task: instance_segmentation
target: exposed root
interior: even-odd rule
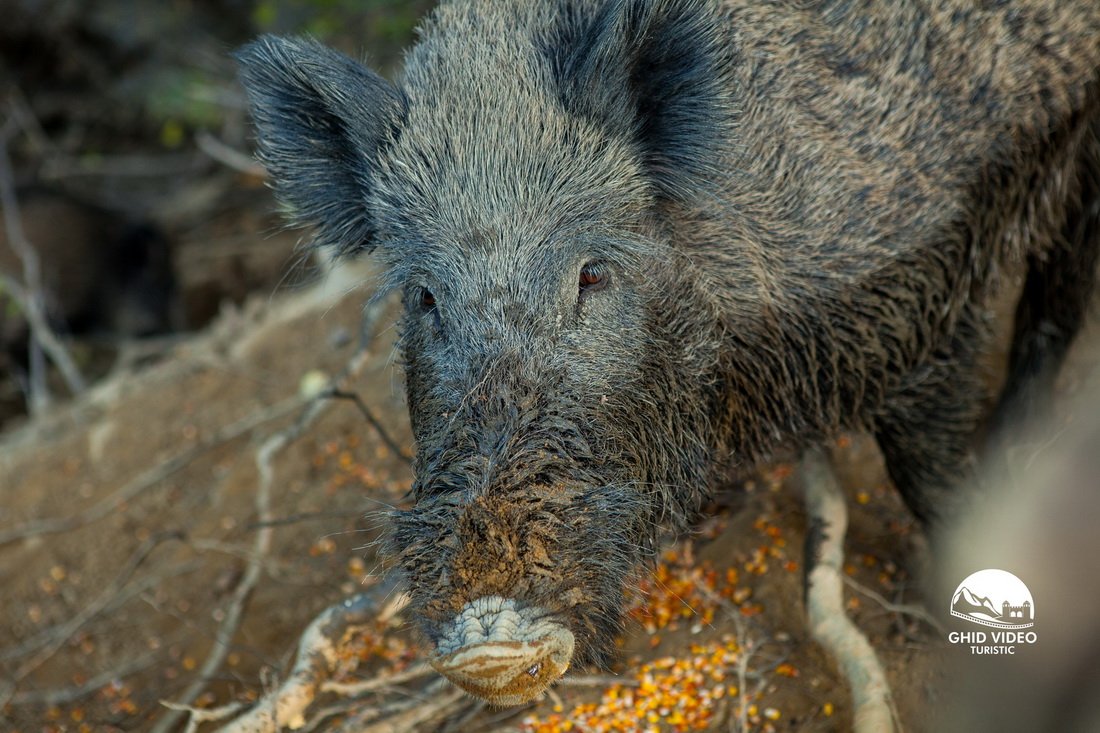
[[[351,717],[336,729],[336,733],[408,733],[415,730],[438,730],[442,721],[458,711],[463,705],[476,704],[460,690],[441,679],[428,686],[421,694],[376,708],[368,708]]]
[[[803,473],[805,500],[810,524],[806,545],[806,601],[809,632],[835,660],[852,694],[853,708],[853,730],[857,733],[890,733],[895,730],[890,691],[884,672],[869,641],[847,616],[843,604],[843,544],[847,526],[846,502],[825,455],[817,448],[803,455]]]
[[[243,703],[236,702],[214,708],[201,708],[162,700],[161,704],[173,711],[187,714],[188,721],[183,733],[195,733],[201,724],[207,722],[216,722],[224,719],[232,715],[243,706]]]
[[[331,401],[323,394],[312,397],[295,422],[267,438],[255,453],[258,478],[255,500],[257,520],[261,525],[256,533],[247,567],[241,581],[234,590],[223,620],[217,631],[213,648],[202,665],[196,678],[169,708],[169,712],[152,728],[153,733],[167,733],[176,725],[192,703],[203,691],[223,663],[230,650],[232,640],[241,622],[249,599],[260,579],[273,534],[271,500],[275,458],[321,416]],[[357,376],[367,361],[370,352],[364,348],[355,354],[342,374],[333,380],[329,390],[336,390]],[[277,728],[248,728],[240,730],[277,730]]]
[[[355,697],[392,687],[432,673],[426,664],[414,666],[402,672],[353,683],[336,682],[330,679],[337,670],[345,649],[359,634],[374,626],[380,600],[392,592],[392,584],[383,584],[366,593],[357,595],[325,610],[310,624],[300,638],[296,660],[290,673],[283,683],[270,691],[245,713],[221,728],[222,733],[273,733],[284,728],[296,730],[307,726],[306,712],[321,693],[330,692],[349,697]]]
[[[415,665],[403,671],[352,682],[332,679],[340,670],[340,661],[350,655],[350,649],[361,634],[393,617],[408,602],[405,593],[394,593],[394,583],[386,583],[330,607],[317,616],[301,636],[294,664],[285,681],[265,694],[255,705],[219,728],[220,733],[276,733],[281,730],[331,730],[326,721],[334,715],[348,716],[336,730],[360,733],[406,733],[413,730],[435,730],[465,706],[477,707],[480,703],[469,698],[443,680],[437,679],[418,691],[402,689],[405,684],[434,674],[428,664]],[[241,711],[239,704],[201,710],[174,703],[165,703],[176,711],[189,714],[188,733],[200,723],[227,719]],[[311,709],[321,695],[338,695],[340,702],[321,709]],[[367,705],[364,696],[385,694]]]

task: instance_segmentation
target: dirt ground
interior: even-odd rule
[[[370,270],[341,267],[324,284],[276,297],[254,297],[242,308],[224,313],[206,332],[181,342],[160,363],[112,378],[77,401],[3,435],[0,450],[0,582],[5,590],[0,635],[5,731],[149,731],[170,712],[161,702],[180,699],[195,684],[197,707],[253,701],[285,675],[299,635],[320,610],[384,580],[374,546],[389,506],[400,504],[410,485],[410,469],[352,399],[309,400],[309,386],[341,373],[357,353],[364,353],[348,386],[404,453],[410,446],[399,371],[394,365],[392,304],[364,313]],[[419,730],[589,730],[612,729],[695,730],[846,730],[851,721],[847,695],[828,659],[806,636],[801,605],[802,546],[806,523],[794,471],[781,462],[747,480],[733,481],[692,536],[670,545],[657,568],[630,581],[638,589],[620,664],[613,670],[574,670],[580,683],[559,685],[546,700],[519,710],[492,711],[464,701],[447,720]],[[936,705],[946,652],[939,631],[898,607],[923,601],[914,579],[922,556],[918,530],[885,479],[874,447],[858,437],[842,439],[836,448],[852,515],[847,547],[847,606],[857,624],[869,635],[888,672],[904,730],[924,730]],[[341,663],[344,679],[361,679],[407,669],[419,656],[407,620],[399,616],[364,636],[358,655]],[[311,708],[311,729],[326,730],[387,698],[378,692],[351,701],[331,694]],[[312,409],[319,413],[271,457],[272,479],[264,483],[258,467],[263,446]],[[694,718],[670,717],[685,699],[709,701]],[[425,677],[389,694],[417,695],[431,679]],[[640,719],[633,708],[646,694],[656,701]]]
[[[151,369],[109,381],[82,402],[5,437],[0,484],[4,497],[0,576],[6,591],[0,640],[6,676],[14,681],[4,712],[18,730],[134,730],[146,728],[165,712],[158,701],[171,700],[195,680],[219,633],[255,545],[258,526],[256,447],[303,412],[300,384],[307,373],[337,374],[357,349],[363,291],[335,281],[278,302],[257,299]],[[652,595],[641,599],[618,673],[629,677],[641,664],[741,634],[741,645],[753,644],[749,680],[756,728],[833,730],[847,725],[846,698],[827,662],[802,631],[799,574],[804,517],[785,465],[731,489],[698,536],[671,548],[657,582],[643,574],[638,583]],[[200,703],[255,700],[266,680],[280,676],[302,628],[323,608],[381,579],[372,545],[379,532],[379,510],[399,501],[411,483],[408,464],[387,447],[351,400],[332,400],[317,421],[277,457],[266,526],[272,529],[261,578],[249,596],[224,665],[215,670]],[[849,482],[858,498],[850,549],[854,578],[894,600],[912,598],[906,560],[910,522],[871,462]],[[908,677],[936,653],[936,641],[919,625],[854,594],[850,601],[860,623],[871,632],[889,667]],[[408,431],[387,328],[382,324],[354,389],[396,440],[407,447]],[[406,666],[417,654],[404,626],[385,631],[389,638],[352,673],[369,676],[381,665]],[[899,702],[905,716],[915,715],[924,701],[923,682],[898,678]],[[713,569],[712,589],[728,593],[727,608],[702,597],[680,600]],[[562,710],[599,698],[601,688],[567,687],[560,690]],[[500,722],[519,725],[528,716],[553,717],[553,700]],[[460,730],[483,730],[485,713]],[[741,617],[739,628],[726,617],[731,609]]]
[[[293,16],[260,28],[234,2],[168,3],[134,27],[119,21],[129,2],[107,0],[83,19],[70,3],[40,22],[9,23],[0,40],[25,67],[7,68],[0,52],[0,84],[18,83],[28,134],[8,141],[17,172],[108,205],[148,215],[173,238],[181,329],[133,360],[112,352],[91,374],[102,381],[32,420],[19,416],[24,396],[4,374],[0,392],[0,731],[186,731],[186,718],[172,703],[206,710],[237,702],[242,712],[288,677],[301,633],[322,610],[363,592],[381,610],[397,597],[375,550],[390,507],[403,505],[411,483],[409,431],[401,378],[392,346],[395,304],[363,309],[372,289],[369,265],[340,266],[318,285],[297,285],[296,234],[278,232],[261,180],[199,150],[200,130],[213,129],[216,139],[247,153],[247,125],[233,89],[228,49],[259,30],[299,29]],[[297,730],[416,731],[845,731],[852,725],[848,694],[829,658],[807,637],[802,604],[802,550],[806,524],[797,471],[782,459],[749,477],[731,478],[690,537],[671,539],[657,566],[626,580],[633,599],[619,662],[610,670],[575,669],[541,701],[518,709],[490,710],[465,697],[441,706],[448,693],[434,675],[414,675],[422,656],[409,619],[399,610],[357,634],[336,664],[336,680],[349,683],[403,674],[405,681],[351,693],[330,689],[308,709]],[[887,672],[903,731],[935,730],[952,657],[942,632],[913,607],[946,611],[944,600],[922,594],[927,544],[888,482],[873,444],[861,436],[843,436],[833,448],[850,507],[845,602],[851,617],[871,640]],[[383,44],[382,65],[392,65],[426,2],[362,4],[363,47]],[[344,23],[348,3],[256,3],[254,11],[324,9],[311,22],[359,40],[360,25]],[[1095,349],[1076,355],[1060,382],[1063,395],[1074,396],[1100,359]],[[318,386],[347,373],[341,387],[359,398],[317,398]],[[230,100],[211,120],[193,118],[202,97]],[[414,708],[440,713],[414,725],[399,716]],[[157,111],[152,123],[134,110],[138,102]],[[200,97],[172,92],[185,81]],[[206,69],[200,84],[180,73]],[[232,717],[195,726],[211,732]]]

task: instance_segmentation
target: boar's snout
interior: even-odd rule
[[[468,602],[444,631],[431,662],[435,669],[465,691],[499,706],[519,705],[539,695],[566,672],[573,654],[574,638],[566,626],[544,609],[497,596],[486,596]]]

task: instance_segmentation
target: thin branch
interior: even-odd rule
[[[56,146],[50,140],[33,111],[22,89],[9,85],[9,93],[7,101],[11,116],[22,132],[35,154],[43,154],[56,150]]]
[[[939,621],[924,608],[915,604],[898,604],[890,601],[872,589],[845,575],[841,578],[847,586],[872,599],[889,612],[912,617],[927,624],[939,632],[946,633],[946,631]]]
[[[98,615],[108,614],[131,599],[142,596],[151,587],[162,584],[169,579],[192,572],[202,565],[200,561],[187,561],[160,573],[141,578],[119,591],[110,602],[98,609],[97,613],[89,615],[84,619],[84,624],[88,623]],[[59,634],[68,640],[82,625],[69,628],[74,619],[70,618],[40,631],[16,646],[5,649],[0,655],[0,662],[25,656],[46,646],[56,640]],[[87,607],[81,609],[80,613],[85,614]]]
[[[262,179],[267,177],[266,169],[255,161],[251,156],[226,144],[203,129],[195,135],[195,141],[199,149],[214,160],[236,171]]]
[[[203,691],[225,661],[251,595],[262,575],[264,560],[268,553],[274,532],[273,526],[261,526],[256,533],[252,547],[252,553],[243,577],[233,593],[224,617],[217,631],[213,647],[199,670],[195,679],[174,703],[187,708]],[[269,524],[274,518],[271,507],[271,493],[274,480],[274,458],[286,447],[294,442],[322,415],[332,403],[324,393],[309,399],[295,423],[269,436],[256,452],[255,460],[258,474],[255,502],[257,521]],[[332,380],[330,391],[337,391],[340,385],[353,379],[363,369],[370,352],[362,349],[352,357],[343,373]],[[151,733],[168,733],[178,722],[185,711],[180,709],[170,709],[153,728]]]
[[[224,617],[216,633],[213,648],[200,668],[196,678],[181,695],[182,702],[175,703],[153,729],[153,733],[167,733],[204,689],[224,662],[248,601],[260,578],[263,570],[263,560],[269,551],[274,529],[266,526],[258,531],[253,542],[252,555],[241,581],[234,590]],[[257,515],[261,520],[271,519],[270,495],[273,478],[272,459],[286,445],[296,425],[290,429],[277,433],[264,442],[255,455],[259,478],[255,499]]]
[[[350,400],[354,402],[367,421],[379,435],[388,448],[407,463],[411,464],[415,457],[405,452],[403,448],[391,437],[386,429],[358,394],[354,392],[338,390],[333,389],[328,395],[334,398]]]
[[[761,645],[748,636],[742,616],[737,606],[723,596],[702,584],[697,587],[703,595],[723,609],[735,627],[735,636],[738,652],[737,658],[738,692],[738,730],[744,732],[749,730],[748,713],[749,704],[748,683],[749,678],[754,676],[749,669],[749,665]],[[762,689],[767,680],[763,675],[758,675],[757,693]]]
[[[21,308],[29,326],[33,342],[38,343],[60,371],[71,393],[76,394],[85,389],[85,380],[69,353],[49,325],[44,306],[45,296],[38,253],[25,236],[18,200],[16,196],[12,168],[6,142],[17,123],[14,117],[8,120],[0,131],[0,206],[8,246],[20,261],[23,271],[23,286],[5,274],[0,281],[0,286]],[[32,413],[38,413],[48,405],[50,400],[44,379],[33,372],[28,380],[31,386],[29,403]]]
[[[77,614],[54,630],[38,652],[30,659],[21,664],[0,689],[0,709],[12,699],[16,687],[20,681],[46,661],[64,645],[81,626],[104,610],[118,595],[127,584],[135,571],[161,542],[182,537],[178,532],[166,532],[148,538],[132,554],[123,569],[105,591],[84,607]]]
[[[36,536],[66,532],[94,522],[112,514],[122,504],[132,500],[141,493],[185,468],[198,457],[212,449],[246,434],[267,422],[280,418],[301,407],[308,399],[296,395],[261,411],[255,412],[240,420],[216,431],[208,438],[142,473],[103,499],[75,515],[35,519],[14,526],[0,532],[0,546],[11,542]]]

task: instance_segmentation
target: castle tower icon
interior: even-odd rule
[[[1031,606],[1030,601],[1026,600],[1019,606],[1011,606],[1007,600],[1002,603],[1002,619],[1016,623],[1029,623],[1031,620]]]

